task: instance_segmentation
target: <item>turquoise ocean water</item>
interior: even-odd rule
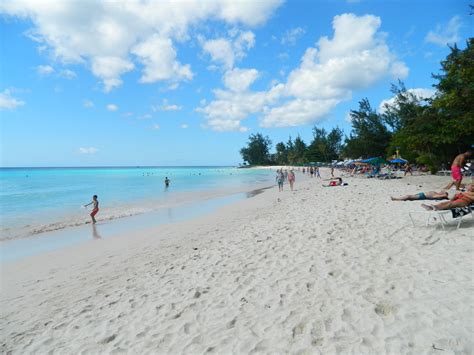
[[[245,191],[271,184],[273,180],[273,173],[265,170],[247,169],[238,169],[230,167],[122,167],[112,168],[0,168],[0,177],[1,240],[9,240],[80,225],[89,220],[89,210],[81,206],[91,201],[92,195],[98,194],[100,205],[99,221],[112,220],[188,203],[198,204],[203,201]],[[164,183],[165,176],[171,180],[170,188],[165,188]]]

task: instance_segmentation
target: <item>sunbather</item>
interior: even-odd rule
[[[448,199],[448,193],[446,192],[441,192],[430,191],[426,192],[422,192],[412,195],[407,195],[399,197],[391,197],[392,202],[393,201],[404,201],[425,200],[433,200]]]
[[[330,179],[329,184],[330,185],[323,185],[324,187],[339,186],[344,186],[349,185],[341,180],[343,179],[339,177],[332,179]]]
[[[468,185],[466,192],[457,193],[450,201],[444,202],[434,205],[430,205],[422,204],[421,206],[425,209],[430,211],[433,210],[447,210],[458,207],[465,207],[473,203],[474,203],[474,184],[470,184],[472,185]]]

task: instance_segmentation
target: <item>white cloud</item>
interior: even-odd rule
[[[179,106],[175,104],[169,104],[171,105],[166,105],[162,106],[161,110],[162,109],[164,111],[178,111],[182,109],[182,106]]]
[[[436,90],[428,88],[415,88],[413,89],[408,89],[407,91],[412,94],[415,95],[418,100],[422,100],[431,98],[436,95]],[[389,99],[382,100],[378,108],[380,113],[384,113],[386,111],[385,106],[387,105],[392,106],[397,103],[396,102],[396,98],[395,96]]]
[[[82,147],[80,148],[79,149],[79,153],[84,154],[95,154],[100,150],[94,147]]]
[[[354,90],[364,89],[389,76],[402,79],[408,75],[408,68],[390,50],[385,41],[385,35],[379,31],[381,23],[380,18],[372,15],[358,16],[351,14],[342,14],[333,18],[333,38],[322,37],[317,41],[316,46],[307,48],[298,67],[290,71],[285,84],[273,84],[269,91],[259,92],[252,92],[247,89],[255,79],[256,74],[244,80],[245,76],[226,72],[222,80],[229,90],[215,90],[215,99],[208,104],[202,105],[197,110],[205,115],[208,126],[217,131],[242,129],[241,121],[253,114],[261,115],[260,125],[264,127],[281,127],[308,124],[324,118],[331,110],[341,102],[350,99]]]
[[[119,57],[107,56],[97,56],[92,59],[92,70],[93,74],[101,78],[103,82],[105,92],[109,92],[113,89],[121,86],[122,82],[120,78],[122,74],[134,69],[134,64],[127,60],[123,59]]]
[[[113,112],[118,110],[118,106],[114,104],[108,104],[106,107],[107,110]]]
[[[450,20],[446,25],[442,25],[438,24],[435,30],[428,33],[425,38],[425,42],[436,44],[440,46],[452,45],[460,41],[459,31],[462,24],[459,16],[453,16]]]
[[[284,88],[284,84],[277,84],[267,91],[254,92],[246,91],[238,92],[222,90],[215,90],[214,92],[216,99],[208,104],[195,110],[205,115],[207,120],[206,121],[207,126],[216,131],[247,131],[247,128],[241,125],[241,121],[245,119],[248,115],[261,112],[269,105],[274,103],[281,95]]]
[[[381,23],[380,18],[371,15],[367,15],[359,17],[352,14],[345,14],[335,17],[333,21],[334,35],[332,39],[325,37],[320,38],[317,44],[318,48],[308,48],[302,59],[300,67],[292,71],[288,78],[287,86],[288,94],[297,97],[311,99],[335,98],[341,101],[349,98],[353,90],[366,88],[380,80],[392,71],[399,75],[407,72],[406,66],[402,62],[396,61],[385,42],[383,36],[377,32]]]
[[[235,57],[234,56],[234,52],[232,48],[232,44],[229,40],[222,38],[218,38],[220,39],[209,40],[204,43],[203,46],[204,51],[208,53],[211,57],[212,61],[218,62],[222,64],[226,68],[232,68],[234,64]]]
[[[295,27],[297,28],[293,28],[286,31],[281,40],[281,44],[286,45],[295,45],[298,39],[305,34],[306,31],[303,28],[299,27]]]
[[[244,31],[246,32],[241,32],[236,38],[234,42],[234,49],[236,54],[236,58],[241,59],[245,57],[248,50],[249,50],[254,47],[255,43],[255,35],[253,32],[249,31]]]
[[[49,65],[39,65],[37,68],[37,72],[39,75],[46,76],[51,74],[55,71],[53,67]]]
[[[162,111],[180,111],[182,108],[183,107],[175,104],[170,104],[168,101],[168,99],[163,99],[162,105],[160,106],[151,106],[151,108],[153,112]]]
[[[189,0],[184,3],[180,1],[127,1],[123,2],[109,1],[75,1],[49,0],[46,7],[44,2],[30,0],[0,1],[0,14],[23,18],[33,23],[32,28],[28,33],[30,38],[38,43],[39,48],[54,60],[65,64],[74,63],[85,65],[103,84],[106,92],[122,85],[122,74],[136,69],[138,63],[144,64],[140,82],[147,83],[165,80],[190,80],[192,73],[189,65],[179,63],[173,44],[177,41],[189,41],[188,29],[191,25],[196,29],[198,24],[210,21],[219,21],[231,26],[255,26],[263,24],[283,0],[237,1],[224,0],[214,1]],[[243,52],[250,46],[252,40],[247,33],[235,43],[235,56],[239,57],[239,45]]]
[[[331,109],[335,107],[339,101],[335,99],[329,99],[315,100],[297,98],[267,111],[261,121],[261,127],[283,127],[303,125],[323,117],[329,113]]]
[[[151,119],[153,116],[151,114],[147,113],[148,114],[145,114],[139,117],[139,119],[146,120]]]
[[[243,59],[246,55],[248,50],[252,48],[255,44],[255,36],[253,32],[249,31],[242,32],[240,31],[230,31],[230,38],[221,38],[205,40],[200,36],[200,41],[204,52],[210,55],[212,61],[221,65],[228,70],[233,68],[236,60]]]
[[[4,91],[0,93],[0,110],[14,110],[19,107],[24,105],[25,103],[24,102],[13,97],[10,89],[5,89]]]
[[[94,103],[90,100],[84,100],[83,102],[83,106],[86,108],[90,108],[94,107]]]
[[[158,124],[153,124],[151,128],[154,130],[159,130],[160,129],[160,125]]]
[[[133,48],[132,53],[137,56],[144,66],[143,74],[139,81],[143,83],[153,83],[157,81],[168,80],[178,81],[183,80],[190,80],[193,78],[193,74],[189,65],[181,65],[176,59],[176,52],[173,47],[171,39],[161,37],[157,35],[153,35],[153,36]]]
[[[254,81],[258,78],[259,72],[255,69],[242,69],[234,68],[234,69],[227,71],[224,75],[223,79],[224,85],[232,91],[239,92],[247,90]]]
[[[60,77],[71,80],[71,79],[75,79],[77,76],[77,75],[74,71],[67,69],[63,70],[61,70],[59,74]]]
[[[181,124],[181,126],[179,126],[183,129],[187,129],[189,127],[188,124]]]

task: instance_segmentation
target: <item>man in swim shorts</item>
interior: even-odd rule
[[[422,204],[421,206],[425,209],[430,211],[433,210],[447,210],[458,207],[465,207],[473,203],[474,203],[474,184],[467,185],[467,191],[465,192],[457,193],[450,201],[444,202],[434,205],[430,205]]]
[[[93,224],[97,223],[96,222],[95,215],[98,213],[99,209],[99,205],[98,196],[96,195],[94,195],[92,201],[88,204],[87,204],[83,206],[86,207],[92,204],[93,206],[93,208],[90,214],[92,221]]]
[[[472,155],[472,151],[470,150],[466,152],[458,155],[457,155],[454,160],[451,167],[451,175],[453,179],[453,181],[446,186],[445,189],[449,189],[453,186],[456,186],[456,190],[460,190],[462,179],[463,177],[461,169],[464,165],[466,161],[466,159],[471,157]]]
[[[276,181],[278,185],[279,189],[279,192],[281,192],[283,191],[284,175],[282,170],[277,170]]]
[[[448,193],[446,192],[441,192],[429,191],[425,193],[421,192],[413,195],[407,195],[399,197],[391,197],[392,202],[393,201],[404,201],[425,200],[431,200],[448,199]]]

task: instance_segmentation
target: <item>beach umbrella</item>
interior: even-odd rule
[[[399,163],[400,164],[404,164],[408,163],[408,161],[404,159],[400,158],[395,158],[397,159],[390,160],[390,163],[395,164]]]
[[[384,158],[378,157],[374,157],[366,159],[365,159],[360,162],[365,163],[373,165],[387,164],[388,163]]]

